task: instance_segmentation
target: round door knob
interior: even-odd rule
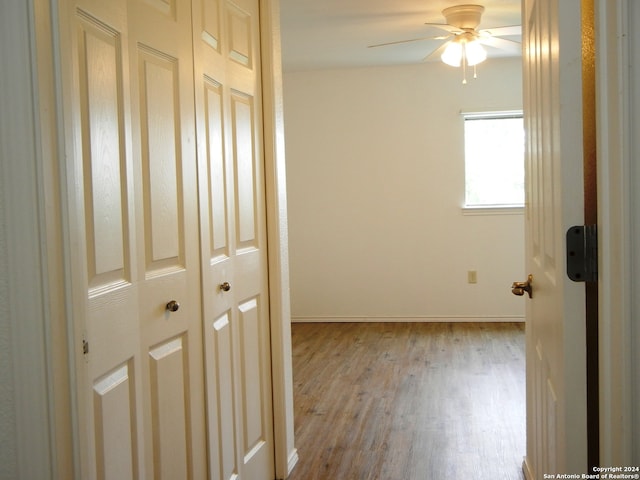
[[[166,305],[166,310],[170,311],[171,312],[177,312],[180,306],[178,302],[174,300],[170,300]]]
[[[219,287],[221,291],[228,292],[231,288],[231,284],[230,286],[229,282],[225,282],[221,284],[220,283]]]

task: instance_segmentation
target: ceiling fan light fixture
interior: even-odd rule
[[[460,37],[451,41],[447,46],[441,56],[442,61],[446,64],[455,67],[459,67],[464,64],[467,66],[474,66],[486,60],[487,56],[486,50],[484,49],[479,41],[475,39],[469,40]]]
[[[454,40],[449,43],[442,54],[441,59],[444,63],[453,67],[460,67],[461,65],[463,54],[463,47],[461,43]]]
[[[483,5],[466,4],[453,6],[441,11],[447,23],[435,23],[427,22],[426,25],[446,31],[445,35],[416,38],[385,43],[369,46],[374,47],[394,45],[426,40],[450,40],[442,44],[426,56],[422,61],[426,61],[436,54],[442,52],[440,57],[444,64],[457,68],[461,68],[463,73],[463,84],[466,83],[466,73],[467,67],[473,67],[473,78],[477,78],[477,65],[487,60],[487,52],[482,44],[487,44],[495,48],[503,49],[514,55],[522,55],[521,48],[517,40],[498,38],[502,36],[521,36],[521,25],[515,25],[478,30],[484,10]]]
[[[484,61],[487,57],[487,53],[478,40],[473,40],[473,41],[466,43],[464,47],[466,60],[469,66],[473,66],[478,64]]]
[[[467,84],[466,75],[467,66],[474,66],[474,73],[473,77],[477,79],[476,69],[476,65],[484,61],[487,57],[486,51],[478,40],[470,32],[466,32],[455,37],[446,47],[441,56],[442,61],[446,64],[455,67],[462,67],[463,71],[463,84]]]

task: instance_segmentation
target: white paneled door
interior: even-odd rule
[[[210,477],[228,480],[240,475],[248,480],[274,478],[269,316],[266,239],[263,179],[259,40],[258,35],[258,0],[239,0],[234,3],[216,0],[194,0],[194,18],[195,86],[200,188],[200,206],[205,365],[208,411],[220,413],[208,416]]]
[[[532,298],[527,300],[527,451],[525,470],[529,479],[542,478],[544,474],[587,474],[585,306],[584,285],[570,281],[565,270],[565,233],[570,226],[583,224],[583,200],[581,27],[580,0],[525,0],[523,4],[524,78],[524,104],[527,139],[526,260],[528,272],[532,274]]]
[[[181,479],[274,479],[264,203],[261,142],[257,1],[177,0],[67,0],[60,8],[63,93],[64,99],[72,290],[82,478],[122,480],[132,478]]]

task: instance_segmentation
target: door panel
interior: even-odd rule
[[[146,266],[147,276],[156,271],[168,268],[180,269],[184,267],[184,232],[182,228],[184,215],[182,209],[184,194],[180,180],[182,176],[181,141],[180,137],[181,127],[179,104],[178,60],[146,46],[138,46],[138,52],[141,141],[141,155],[143,172],[144,198]]]
[[[586,440],[586,370],[584,286],[570,281],[566,275],[564,235],[569,226],[583,223],[581,54],[580,0],[525,0],[523,4],[524,76],[525,125],[527,132],[526,157],[527,207],[526,211],[527,267],[533,278],[533,298],[527,301],[527,448],[526,469],[531,478],[538,478],[544,474],[569,473],[578,474],[587,473]]]
[[[242,384],[243,416],[245,420],[244,451],[245,458],[251,455],[253,451],[260,448],[262,443],[266,441],[264,427],[265,423],[263,417],[262,400],[265,394],[265,387],[261,370],[261,350],[264,343],[261,337],[260,319],[262,316],[258,299],[252,298],[238,304],[242,359]]]
[[[190,2],[171,2],[70,0],[61,3],[61,50],[65,53],[63,63],[69,155],[68,165],[72,277],[79,380],[82,479],[156,478],[206,478],[206,444],[204,404],[197,189]],[[180,302],[178,311],[170,312],[166,305],[171,299]]]
[[[217,52],[220,53],[219,47],[221,34],[220,17],[221,6],[219,0],[207,0],[200,3],[200,16],[201,24],[198,25],[198,20],[196,19],[194,24],[194,28],[200,27],[200,31],[196,30],[196,35],[200,33],[202,41],[206,42],[209,46]]]
[[[70,149],[68,174],[71,242],[76,250],[71,258],[77,346],[88,351],[78,363],[82,479],[163,478],[196,479],[209,478],[274,479],[269,319],[259,63],[258,0],[232,2],[157,0],[62,0],[61,12],[65,117]]]
[[[256,23],[258,10],[251,3],[246,1],[236,4],[230,1],[225,2],[226,9],[228,40],[229,58],[252,70],[253,75],[253,70],[252,59],[253,46],[256,42],[257,31],[254,27]],[[244,11],[243,7],[249,9]]]
[[[257,199],[255,187],[255,173],[254,168],[256,164],[254,143],[252,98],[233,91],[231,98],[234,162],[235,172],[236,212],[236,240],[238,249],[258,248],[256,233],[256,219],[255,210]]]
[[[137,0],[128,2],[128,28],[132,101],[134,159],[137,167],[138,208],[138,268],[140,272],[140,326],[143,357],[142,381],[144,406],[145,460],[148,475],[160,478],[204,478],[206,474],[206,442],[203,374],[198,215],[197,180],[193,99],[193,60],[191,44],[191,2]],[[167,307],[172,300],[178,303],[178,309],[174,312]]]
[[[209,386],[207,393],[208,397],[209,427],[212,459],[218,459],[216,465],[212,465],[213,478],[230,479],[239,472],[240,468],[237,462],[236,448],[237,442],[234,385],[234,375],[233,364],[233,354],[232,337],[230,325],[231,312],[227,311],[214,322],[211,328],[206,329],[205,335],[212,343],[204,347],[207,354],[207,368],[212,367],[207,371]],[[219,411],[219,416],[213,413]]]
[[[193,9],[204,14],[194,18],[194,40],[196,83],[196,114],[198,133],[201,238],[203,265],[203,289],[206,386],[207,390],[210,470],[214,478],[270,479],[274,477],[269,332],[263,163],[261,148],[260,95],[258,44],[258,1],[234,2],[196,1]]]
[[[189,423],[189,381],[188,355],[185,334],[153,347],[149,352],[150,360],[150,396],[153,437],[154,466],[163,478],[192,478],[189,454],[190,446]]]
[[[67,164],[69,183],[69,215],[74,251],[71,259],[73,282],[73,307],[76,320],[75,341],[80,404],[79,415],[84,440],[80,445],[82,458],[88,460],[81,465],[83,478],[139,478],[141,441],[140,431],[141,413],[139,332],[137,328],[138,304],[135,256],[135,211],[131,203],[133,170],[127,115],[128,96],[125,90],[128,57],[122,33],[127,27],[121,15],[123,4],[115,5],[112,12],[92,2],[63,5],[65,23],[62,27],[62,40],[67,46],[64,60],[68,102],[66,106],[68,144],[72,161]]]
[[[209,216],[208,221],[210,228],[209,234],[210,246],[210,251],[207,256],[212,262],[229,256],[227,235],[228,229],[227,206],[226,173],[223,121],[222,100],[223,90],[221,85],[209,79],[204,79],[204,112],[206,124],[206,161],[209,174],[209,183],[206,190],[208,194]]]
[[[111,479],[128,479],[137,478],[136,424],[135,389],[131,375],[131,362],[127,362],[98,380],[94,383],[95,433],[96,469],[98,478]]]
[[[86,17],[79,22],[79,69],[80,75],[82,127],[87,136],[83,140],[85,180],[85,205],[87,248],[87,263],[90,288],[95,289],[112,285],[116,282],[129,280],[125,267],[129,264],[128,219],[126,188],[126,177],[123,170],[124,150],[122,107],[123,103],[122,92],[121,44],[117,32]]]
[[[146,3],[154,8],[158,12],[162,13],[164,15],[169,19],[175,20],[178,8],[177,9],[177,4],[178,0],[146,0]],[[184,14],[184,10],[179,13]]]

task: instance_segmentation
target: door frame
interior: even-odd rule
[[[54,401],[64,397],[66,371],[57,371],[50,363],[51,358],[60,353],[66,355],[65,335],[57,331],[59,290],[49,275],[52,266],[61,267],[51,255],[57,238],[55,230],[47,230],[53,206],[45,204],[45,196],[52,193],[53,180],[47,177],[53,164],[48,150],[42,148],[44,139],[51,131],[41,131],[43,118],[51,116],[48,91],[40,91],[42,85],[52,78],[36,56],[36,43],[41,42],[40,33],[46,35],[47,25],[37,25],[33,17],[49,8],[46,2],[30,0],[23,2],[4,2],[0,19],[0,29],[3,33],[3,40],[0,44],[0,58],[13,68],[1,72],[0,104],[5,112],[12,112],[0,122],[2,161],[0,168],[0,261],[3,273],[0,282],[0,301],[4,307],[0,311],[0,340],[2,371],[0,377],[7,388],[0,396],[0,409],[3,419],[0,431],[0,460],[3,464],[3,473],[20,478],[51,478],[55,467],[62,472],[61,452],[54,447],[65,440],[64,409],[54,409]],[[55,137],[51,139],[49,146],[55,144]]]
[[[599,297],[600,461],[601,465],[622,466],[636,466],[640,461],[640,416],[633,411],[640,400],[640,355],[637,348],[640,343],[640,327],[638,323],[640,312],[640,286],[636,280],[640,274],[640,261],[635,251],[640,245],[640,220],[637,214],[640,209],[640,197],[633,188],[640,180],[640,172],[633,159],[640,155],[640,143],[632,128],[640,119],[640,92],[632,88],[639,82],[640,70],[630,71],[632,61],[640,56],[640,36],[635,30],[634,23],[640,20],[640,8],[629,9],[634,0],[596,0],[596,96],[598,176],[599,274],[600,293]]]
[[[24,120],[25,127],[19,139],[5,122],[0,124],[2,138],[13,140],[3,146],[3,152],[25,159],[2,172],[13,174],[9,182],[6,176],[1,187],[6,198],[21,199],[19,209],[0,211],[0,232],[11,232],[23,239],[40,239],[39,246],[29,242],[6,242],[2,257],[16,259],[7,271],[7,283],[20,286],[19,293],[1,289],[2,301],[11,303],[11,312],[2,312],[2,326],[11,328],[13,378],[31,379],[35,382],[14,382],[14,400],[3,399],[2,409],[12,412],[16,420],[16,436],[5,440],[16,448],[19,473],[40,466],[54,478],[72,478],[77,459],[74,454],[75,424],[69,353],[66,334],[65,264],[60,260],[68,247],[64,238],[58,162],[59,154],[56,73],[58,61],[55,49],[57,34],[52,27],[56,0],[30,0],[3,5],[2,28],[12,47],[1,50],[12,65],[24,64],[25,52],[30,58],[28,68],[13,72],[12,90],[0,92],[4,106],[10,98],[23,107],[14,113],[13,121]],[[631,213],[640,211],[640,196],[633,195],[630,176],[633,154],[640,154],[632,144],[629,79],[626,73],[631,42],[639,43],[627,15],[629,0],[596,0],[598,153],[600,272],[600,294],[601,464],[626,465],[639,455],[631,446],[640,444],[640,417],[634,416],[632,406],[640,401],[638,350],[631,349],[640,343],[640,328],[630,320],[639,318],[640,285],[631,281],[640,275],[640,262],[629,263],[633,248],[638,246],[639,219]],[[263,71],[265,150],[273,363],[276,475],[285,479],[298,459],[293,440],[293,409],[288,272],[286,197],[282,105],[282,80],[278,0],[260,0]],[[49,421],[39,422],[25,412],[46,412]],[[16,328],[24,317],[33,319],[28,328]],[[15,404],[15,398],[29,398],[29,404]],[[20,268],[35,263],[36,271]],[[34,251],[41,262],[32,262]],[[29,459],[23,454],[29,444]]]
[[[70,281],[68,264],[72,249],[67,234],[64,170],[59,164],[64,157],[57,23],[57,0],[28,0],[3,6],[1,23],[7,40],[0,51],[11,65],[24,65],[24,58],[30,59],[25,68],[17,68],[12,72],[11,89],[0,92],[2,105],[12,105],[12,124],[0,123],[0,138],[9,139],[3,152],[22,160],[2,169],[6,175],[1,183],[4,196],[21,202],[11,211],[0,210],[0,233],[11,232],[12,242],[0,249],[0,260],[14,259],[6,281],[19,287],[16,291],[0,288],[3,301],[11,302],[12,310],[0,319],[11,331],[10,359],[15,393],[5,406],[16,418],[15,438],[0,437],[15,449],[17,473],[28,478],[77,478],[80,472],[77,443],[79,438],[74,372],[73,319],[68,285]],[[279,0],[259,0],[261,36],[266,209],[268,242],[275,462],[277,478],[287,478],[298,457],[294,444],[293,403],[286,197],[279,7]],[[14,128],[16,121],[22,128],[18,131]]]

